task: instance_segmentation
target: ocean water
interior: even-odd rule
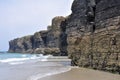
[[[52,75],[57,74],[68,71],[71,69],[70,62],[70,60],[65,57],[58,57],[60,56],[55,57],[51,55],[44,56],[41,54],[27,54],[11,53],[0,53],[0,80],[37,80],[44,77]]]
[[[21,64],[31,60],[37,60],[38,59],[42,61],[47,61],[45,60],[49,57],[53,57],[50,55],[44,56],[41,54],[27,54],[13,53],[7,53],[3,52],[5,53],[0,53],[0,63],[7,63],[12,65],[17,64]]]

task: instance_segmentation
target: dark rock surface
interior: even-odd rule
[[[72,65],[76,65],[78,66],[96,69],[113,72],[118,73],[120,73],[120,26],[120,4],[120,0],[74,0],[72,7],[72,13],[67,19],[66,29],[67,37],[67,42],[68,44],[67,49],[69,57],[72,59]]]
[[[33,36],[26,36],[24,37],[15,39],[10,41],[9,43],[10,47],[9,48],[9,52],[24,52],[31,51],[32,53],[32,46],[31,37]]]

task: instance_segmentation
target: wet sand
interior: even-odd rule
[[[72,68],[70,71],[59,74],[54,75],[45,77],[38,80],[120,80],[120,75],[110,73],[106,72],[105,72],[94,70],[82,68]]]

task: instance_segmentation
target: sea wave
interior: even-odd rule
[[[10,58],[8,59],[0,60],[0,62],[5,63],[16,61],[22,61],[30,59],[28,58]]]
[[[21,64],[25,63],[25,61],[30,60],[39,59],[39,61],[47,61],[47,58],[52,57],[52,55],[49,55],[45,56],[41,54],[36,54],[28,57],[27,54],[23,54],[20,58],[10,58],[4,59],[0,59],[0,63],[7,63],[12,65]]]
[[[11,65],[21,64],[26,63],[24,62],[31,59],[29,58],[10,58],[8,59],[0,60],[1,63],[7,63]]]

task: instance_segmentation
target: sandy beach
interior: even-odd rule
[[[94,70],[82,68],[72,68],[70,71],[63,73],[50,76],[45,77],[38,80],[120,80],[120,75],[110,73],[101,71]]]
[[[101,71],[89,69],[76,67],[70,66],[71,60],[66,57],[53,57],[49,58],[41,59],[43,60],[39,59],[25,61],[25,63],[19,64],[2,63],[0,65],[0,80],[120,80],[120,75]]]

